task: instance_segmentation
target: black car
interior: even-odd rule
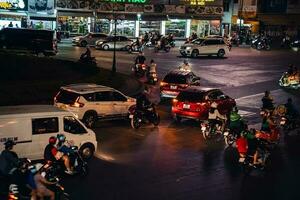
[[[19,28],[5,28],[1,30],[0,31],[0,49],[7,51],[28,52],[36,54],[42,53],[46,56],[56,55],[57,51],[57,43],[55,37],[54,31],[46,30],[38,30]]]
[[[177,70],[173,70],[168,73],[164,78],[162,82],[160,83],[161,97],[171,98],[175,98],[179,93],[181,91],[190,86],[200,86],[200,77],[199,77],[192,72],[190,71]]]

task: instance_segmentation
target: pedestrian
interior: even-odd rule
[[[11,21],[8,26],[8,27],[12,28],[13,27],[13,23]]]

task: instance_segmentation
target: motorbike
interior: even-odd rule
[[[268,39],[260,39],[262,40],[258,41],[256,48],[258,50],[271,50],[271,47],[269,42]]]
[[[176,46],[176,45],[174,40],[171,40],[167,43],[173,48]]]
[[[80,57],[81,58],[77,61],[80,63],[90,65],[97,65],[97,63],[95,57],[87,57],[82,54]]]
[[[128,49],[128,53],[130,53],[137,52],[135,53],[142,51],[144,46],[145,45],[140,45],[139,47],[136,43],[132,43]]]
[[[156,71],[155,73],[151,72],[147,72],[147,83],[154,85],[158,82],[158,79]]]
[[[162,45],[156,45],[154,48],[154,52],[156,53],[160,51],[161,50],[166,51],[164,52],[169,52],[171,48],[172,47],[168,44],[167,44],[163,47],[160,46]]]
[[[135,129],[136,129],[140,128],[142,124],[150,123],[154,125],[154,126],[158,126],[160,122],[160,117],[158,113],[156,111],[154,105],[150,105],[145,111],[137,110],[136,107],[131,107],[129,111],[130,114],[129,117],[131,120],[131,127]]]
[[[279,85],[284,88],[289,89],[296,89],[294,90],[300,89],[300,82],[296,80],[294,80],[288,81],[288,76],[289,76],[287,72],[285,72],[281,77],[279,80]]]
[[[258,164],[256,165],[251,164],[253,163],[254,156],[247,153],[245,156],[239,158],[239,164],[241,165],[242,169],[245,174],[250,174],[251,171],[255,169],[257,169],[263,171],[267,170],[270,166],[271,162],[270,157],[271,154],[269,149],[268,148],[268,142],[264,140],[259,140],[258,143],[259,143],[258,148],[258,160],[257,158]]]
[[[289,117],[285,116],[281,116],[280,121],[280,125],[283,129],[284,134],[285,136],[290,135],[288,136],[296,135],[300,135],[300,122],[299,118],[295,119],[290,119]]]
[[[83,176],[86,176],[88,173],[88,165],[86,161],[84,160],[79,151],[77,146],[73,146],[69,147],[65,147],[70,149],[67,151],[69,152],[65,153],[69,157],[71,165],[72,166],[74,167],[74,175],[79,174]],[[61,178],[65,173],[65,166],[63,162],[58,161],[56,162],[48,162],[46,163],[47,167],[47,173],[51,175],[51,176],[56,175],[60,175]]]
[[[145,64],[136,64],[132,66],[132,70],[134,74],[137,78],[141,78],[145,76],[145,75],[148,70],[148,66]]]
[[[223,134],[221,128],[222,127],[220,123],[218,121],[214,122],[212,120],[208,120],[201,123],[201,132],[205,140],[209,140],[215,138],[216,140],[220,140],[223,136]]]

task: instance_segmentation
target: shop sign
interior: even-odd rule
[[[223,1],[221,0],[182,0],[184,1],[183,3],[187,5],[191,5],[204,6],[221,6],[223,5]]]
[[[144,10],[144,5],[134,4],[125,4],[125,12],[143,12]]]
[[[27,8],[27,0],[0,0],[0,9],[9,10],[26,10]]]
[[[54,13],[54,0],[28,0],[28,11],[31,13],[36,13],[38,12],[44,14],[48,14],[53,15]]]
[[[143,4],[147,3],[147,0],[106,0],[104,1],[115,3],[120,3],[135,4]]]
[[[223,13],[223,7],[221,6],[217,7],[209,6],[186,6],[186,13],[188,13],[192,15],[222,15]]]
[[[165,12],[169,14],[185,14],[185,6],[181,5],[165,5]]]

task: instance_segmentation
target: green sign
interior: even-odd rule
[[[116,3],[121,3],[136,4],[144,4],[148,1],[146,0],[106,0],[107,2]]]

